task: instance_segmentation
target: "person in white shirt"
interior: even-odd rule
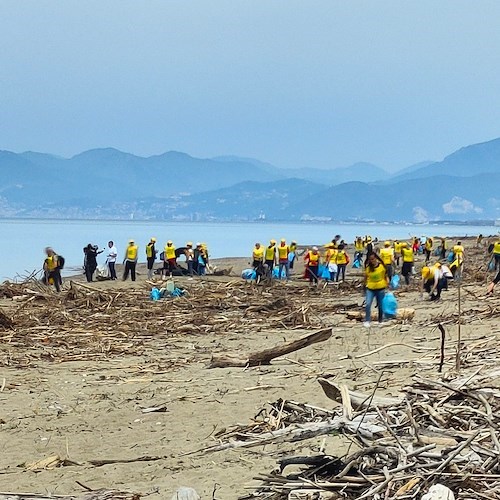
[[[113,280],[117,280],[115,265],[117,257],[117,249],[115,246],[113,241],[109,241],[108,244],[109,249],[107,258],[107,262],[110,274],[110,279]]]

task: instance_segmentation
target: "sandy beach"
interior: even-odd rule
[[[256,475],[274,470],[278,456],[317,453],[319,449],[339,456],[350,442],[343,436],[328,435],[299,442],[209,453],[200,451],[218,442],[218,437],[236,424],[248,424],[266,404],[282,398],[329,409],[337,405],[326,397],[316,379],[326,373],[356,390],[370,393],[378,382],[378,394],[395,395],[417,374],[437,379],[440,345],[439,322],[446,330],[445,376],[454,377],[458,323],[457,285],[452,283],[438,303],[420,299],[418,273],[412,286],[395,291],[400,307],[415,309],[414,319],[406,321],[389,320],[383,328],[363,328],[361,320],[348,318],[347,312],[362,311],[361,272],[348,267],[347,282],[311,288],[303,278],[300,260],[290,282],[275,282],[269,287],[244,282],[238,275],[248,266],[248,258],[226,258],[213,263],[220,269],[232,269],[231,276],[209,276],[193,279],[175,278],[176,285],[186,289],[188,296],[154,302],[148,297],[152,286],[140,265],[138,281],[85,283],[81,275],[66,280],[61,296],[34,288],[31,294],[21,287],[0,286],[1,310],[13,323],[12,327],[0,326],[0,437],[0,491],[46,494],[79,494],[88,489],[109,488],[138,492],[152,499],[171,498],[179,486],[193,486],[203,499],[236,499],[253,490]],[[464,348],[483,338],[496,346],[500,333],[499,289],[493,296],[485,297],[486,284],[493,276],[486,272],[487,252],[468,239],[461,297],[461,336]],[[331,339],[273,360],[269,366],[208,369],[212,356],[220,354],[242,355],[290,341],[321,328],[333,328]],[[27,464],[55,455],[62,459],[56,467],[30,471]],[[476,369],[464,355],[460,373]],[[417,256],[416,268],[422,268],[423,256]],[[9,289],[16,291],[13,297],[6,296]]]

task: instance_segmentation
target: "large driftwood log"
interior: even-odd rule
[[[400,321],[404,321],[413,319],[415,315],[415,309],[411,308],[399,308],[396,315],[396,320]],[[361,321],[365,319],[365,313],[360,311],[347,311],[346,315],[348,319],[353,319]],[[374,310],[371,315],[372,321],[378,321],[378,311]]]
[[[227,355],[219,355],[213,356],[209,368],[240,367],[266,365],[270,364],[273,359],[293,352],[304,348],[310,345],[328,340],[332,334],[332,328],[326,328],[318,331],[291,342],[287,342],[279,346],[246,355],[237,356]]]
[[[331,380],[323,378],[317,378],[326,396],[330,399],[344,405],[348,410],[351,406],[355,409],[370,407],[393,407],[401,405],[403,402],[403,397],[398,398],[390,397],[373,396],[369,394],[353,391],[349,389],[343,384],[339,384]]]

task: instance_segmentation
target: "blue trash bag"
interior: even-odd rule
[[[295,258],[295,252],[290,252],[288,255],[288,260],[291,264],[292,260],[293,262]]]
[[[329,280],[331,278],[331,274],[329,270],[328,266],[320,266],[319,270],[319,277],[322,277],[320,278]]]
[[[399,288],[400,282],[400,276],[397,274],[396,274],[391,278],[390,283],[390,288],[393,290]]]
[[[493,260],[491,260],[488,265],[488,271],[495,271],[495,261]]]
[[[382,307],[383,313],[385,318],[392,318],[396,317],[397,311],[398,306],[396,298],[392,292],[387,292],[384,296],[382,303]]]
[[[447,257],[448,262],[451,263],[455,260],[455,256],[454,252],[450,251]]]
[[[272,276],[273,278],[278,279],[280,278],[279,273],[279,267],[277,266],[276,265],[273,269]],[[283,269],[281,274],[281,278],[287,278],[286,271],[287,270]],[[254,277],[253,279],[255,279]]]
[[[362,267],[362,263],[360,259],[356,259],[353,261],[352,268],[356,268],[357,269]]]
[[[150,294],[150,298],[155,301],[156,301],[160,300],[161,296],[160,290],[158,288],[154,287],[151,291]]]
[[[246,269],[242,271],[241,277],[246,280],[252,280],[256,279],[256,272],[255,270],[250,268],[251,269]]]
[[[439,256],[441,252],[441,251],[440,247],[439,247],[435,248],[435,249],[433,253],[434,256]]]

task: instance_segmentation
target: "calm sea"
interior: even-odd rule
[[[100,248],[107,247],[107,241],[114,240],[119,252],[119,262],[123,257],[123,251],[129,239],[134,239],[141,247],[140,254],[145,261],[145,245],[153,235],[158,241],[158,248],[162,249],[167,239],[172,239],[177,247],[184,246],[187,241],[206,242],[213,258],[224,257],[249,256],[256,241],[267,243],[269,239],[286,238],[288,242],[293,239],[300,244],[323,244],[329,241],[338,233],[347,241],[352,242],[355,236],[369,234],[382,240],[392,238],[407,238],[414,235],[472,236],[481,233],[485,235],[498,234],[499,227],[490,226],[418,225],[363,224],[305,224],[237,223],[181,223],[125,221],[39,220],[13,220],[5,219],[0,221],[2,231],[3,249],[0,261],[0,280],[24,276],[41,268],[44,257],[44,248],[49,245],[66,258],[66,270],[76,269],[83,264],[83,248],[87,243],[97,244]],[[99,265],[105,262],[106,251],[98,257]]]

